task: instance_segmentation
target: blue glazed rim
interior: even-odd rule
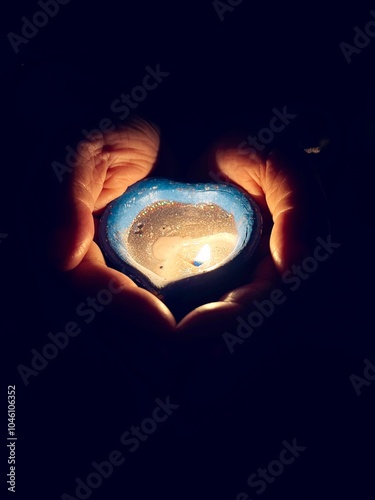
[[[139,285],[161,298],[165,298],[171,294],[185,290],[191,287],[208,285],[212,279],[225,275],[234,270],[251,258],[259,242],[262,231],[262,217],[258,206],[252,197],[242,189],[227,183],[185,183],[162,178],[148,178],[137,182],[128,188],[123,194],[108,205],[100,220],[99,231],[99,244],[106,258],[111,264],[115,268],[128,276]],[[124,232],[130,228],[137,215],[147,206],[162,200],[194,204],[205,203],[215,203],[234,216],[240,239],[232,253],[233,257],[216,269],[208,270],[197,275],[186,277],[165,285],[154,284],[144,273],[132,266],[133,261],[122,241]]]

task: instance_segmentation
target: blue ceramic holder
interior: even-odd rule
[[[160,178],[149,178],[138,182],[128,188],[125,193],[108,205],[101,219],[99,229],[99,244],[105,256],[111,265],[130,277],[139,285],[163,299],[173,296],[189,289],[206,288],[215,282],[215,279],[229,275],[240,265],[246,262],[253,254],[259,242],[262,229],[262,220],[258,206],[247,193],[229,184],[203,183],[182,183]],[[221,265],[212,269],[204,270],[198,274],[181,278],[171,282],[164,283],[162,278],[149,270],[146,275],[144,270],[134,258],[127,243],[127,234],[141,212],[158,202],[166,201],[192,205],[214,204],[229,214],[235,223],[238,236],[234,249]],[[207,228],[207,235],[211,234]],[[201,263],[193,262],[197,266]]]

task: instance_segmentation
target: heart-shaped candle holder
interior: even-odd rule
[[[228,274],[251,257],[260,239],[262,225],[262,221],[259,209],[253,199],[243,191],[229,184],[206,183],[202,184],[183,183],[157,178],[151,178],[137,182],[128,188],[124,194],[112,202],[106,209],[100,221],[99,235],[100,245],[107,259],[116,268],[128,275],[138,284],[163,299],[183,291],[206,287]]]

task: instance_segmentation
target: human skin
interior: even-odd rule
[[[218,301],[202,305],[190,312],[177,324],[172,313],[163,302],[151,293],[139,287],[126,275],[108,266],[97,243],[95,234],[99,216],[110,202],[118,197],[131,185],[154,172],[161,144],[160,133],[155,125],[137,117],[127,125],[105,133],[101,136],[80,143],[78,158],[71,173],[64,178],[65,185],[60,203],[65,217],[51,237],[51,257],[55,267],[67,275],[72,285],[94,295],[100,289],[107,288],[109,282],[122,291],[114,295],[113,306],[121,311],[121,316],[124,320],[137,318],[135,324],[141,329],[182,337],[201,331],[211,334],[223,330],[223,326],[229,324],[256,299],[260,298],[276,286],[283,272],[293,264],[298,263],[308,251],[305,232],[306,220],[306,194],[303,181],[279,154],[273,153],[267,156],[259,154],[244,155],[238,148],[242,138],[234,136],[221,138],[207,150],[192,171],[192,176],[197,173],[201,181],[209,180],[212,173],[246,190],[257,202],[261,210],[264,222],[263,236],[257,256],[257,262],[248,277],[248,283],[223,295]]]

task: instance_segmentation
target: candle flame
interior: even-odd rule
[[[209,244],[205,244],[198,253],[194,260],[194,264],[195,266],[199,266],[206,262],[210,259],[211,255],[210,247]]]

